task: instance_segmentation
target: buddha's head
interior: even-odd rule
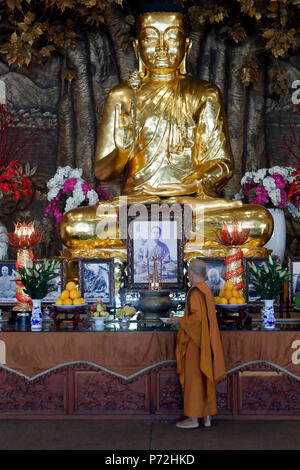
[[[183,13],[176,11],[146,11],[139,15],[136,25],[137,34],[137,38],[134,44],[136,53],[139,61],[139,71],[143,74],[147,71],[156,74],[161,75],[173,73],[177,71],[181,73],[186,73],[186,61],[191,45],[191,40],[187,36],[187,21],[186,17]]]

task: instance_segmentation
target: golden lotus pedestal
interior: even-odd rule
[[[173,305],[170,296],[170,291],[166,289],[160,290],[139,290],[140,298],[137,307],[142,313],[140,314],[139,323],[140,326],[153,327],[161,326],[162,322],[159,318],[166,316],[171,309]]]

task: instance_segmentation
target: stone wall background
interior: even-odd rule
[[[95,33],[82,32],[77,49],[68,51],[68,61],[77,73],[77,77],[72,83],[61,82],[61,57],[52,57],[43,65],[35,66],[28,70],[7,65],[3,56],[0,61],[0,80],[5,81],[7,102],[20,119],[18,126],[42,129],[43,133],[38,143],[33,146],[27,158],[33,168],[37,164],[37,171],[33,178],[36,188],[34,196],[28,203],[9,210],[0,204],[0,217],[9,230],[13,230],[13,222],[19,220],[35,220],[38,228],[44,230],[43,242],[35,251],[36,257],[56,255],[61,247],[53,226],[53,221],[43,217],[46,204],[46,183],[54,174],[57,167],[67,165],[83,168],[85,179],[94,184],[93,162],[98,128],[101,118],[105,99],[109,90],[119,82],[126,80],[136,65],[133,49],[123,50],[118,39],[127,29],[120,9],[107,11],[106,26]],[[293,57],[281,61],[288,70],[290,96],[280,101],[273,94],[265,60],[261,62],[257,87],[244,88],[238,81],[237,73],[252,45],[250,40],[243,46],[234,47],[224,44],[214,31],[204,27],[190,33],[193,41],[189,71],[197,77],[216,83],[222,91],[235,163],[235,174],[225,188],[224,197],[231,199],[240,188],[240,179],[245,171],[276,164],[292,165],[296,163],[291,154],[281,148],[283,135],[290,135],[290,125],[292,125],[300,143],[300,116],[291,100],[293,80],[300,80],[300,57]],[[299,224],[287,216],[288,231],[287,254],[297,255],[300,235]],[[113,196],[118,196],[122,182],[121,178],[111,183],[102,185]],[[14,250],[10,247],[10,257],[14,257]]]

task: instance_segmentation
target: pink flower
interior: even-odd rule
[[[251,204],[265,205],[266,204],[269,202],[268,192],[267,191],[264,187],[260,186],[259,185],[256,189],[256,195],[257,197],[251,200],[250,203]]]
[[[281,200],[278,206],[280,208],[284,207],[287,201],[287,195],[285,191],[281,190]]]
[[[77,182],[76,178],[70,178],[64,182],[63,188],[63,192],[66,193],[73,191],[74,187],[75,187]]]
[[[273,175],[274,181],[275,179],[276,186],[278,189],[282,189],[285,188],[286,184],[286,183],[283,176],[282,175],[278,173],[274,173]]]
[[[249,191],[254,187],[256,186],[256,184],[253,179],[249,181],[244,185],[243,189],[242,187],[242,192],[244,196],[247,196]]]

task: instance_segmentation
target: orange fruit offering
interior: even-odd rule
[[[232,297],[232,290],[228,289],[227,290],[226,288],[224,297],[228,300]]]
[[[73,305],[73,303],[71,299],[69,298],[67,298],[63,300],[63,305]]]
[[[219,293],[219,297],[222,298],[224,298],[225,294],[225,290],[221,290]]]
[[[60,298],[58,298],[55,303],[57,305],[63,305],[63,300]]]
[[[229,304],[232,305],[236,305],[237,303],[237,299],[235,297],[231,297],[229,300]]]
[[[63,290],[60,296],[61,299],[64,300],[69,298],[70,294],[68,290],[64,290],[64,292]]]
[[[79,299],[81,295],[79,290],[75,289],[71,289],[73,290],[70,290],[70,298],[74,300],[75,299]]]
[[[234,285],[232,281],[229,280],[225,282],[224,287],[225,289],[229,289],[230,290],[234,289]]]
[[[220,304],[227,304],[228,303],[226,298],[221,298],[220,300]]]
[[[69,281],[66,285],[66,290],[71,291],[75,289],[76,289],[76,285],[75,282],[71,281]]]
[[[232,292],[232,297],[239,298],[240,296],[239,292],[235,289],[233,289]]]

